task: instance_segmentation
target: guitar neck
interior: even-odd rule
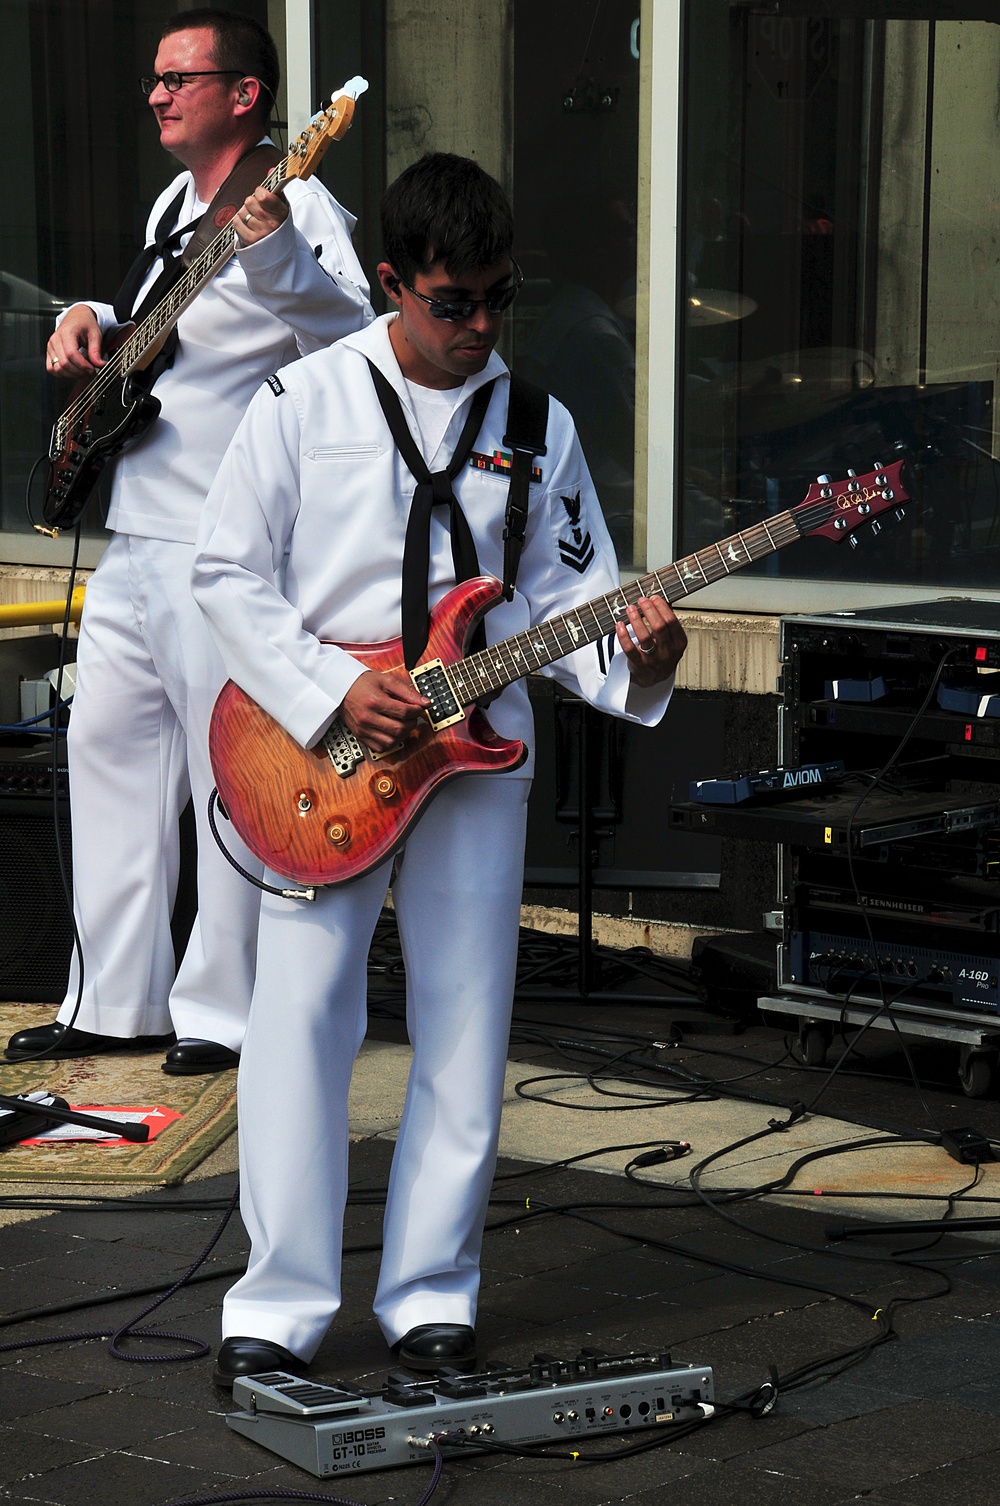
[[[134,369],[146,353],[177,321],[183,311],[238,247],[238,239],[230,221],[199,255],[178,281],[135,330],[117,353],[122,375],[126,375]],[[285,182],[289,160],[287,156],[268,173],[261,186],[275,193]]]
[[[831,502],[821,501],[799,505],[622,586],[617,592],[599,597],[474,654],[447,668],[447,677],[458,703],[466,706],[613,632],[618,622],[627,621],[627,607],[643,597],[660,597],[672,603],[790,544],[824,524],[836,512]]]

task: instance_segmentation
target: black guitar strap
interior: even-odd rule
[[[529,490],[534,458],[546,454],[546,436],[549,398],[548,393],[512,373],[510,380],[506,431],[502,440],[502,445],[512,451],[512,466],[505,513],[503,589],[504,600],[512,600],[525,534],[528,514]]]

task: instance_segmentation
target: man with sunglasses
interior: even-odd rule
[[[289,184],[284,197],[258,189],[237,194],[239,250],[180,316],[176,350],[152,389],[162,408],[152,427],[114,462],[110,494],[110,545],[88,588],[78,650],[78,680],[69,734],[75,911],[82,949],[82,972],[74,956],[67,996],[54,1023],[19,1032],[8,1044],[7,1058],[76,1056],[130,1047],[135,1037],[174,1035],[163,1070],[180,1074],[216,1071],[237,1063],[252,989],[257,896],[219,853],[207,824],[207,798],[212,785],[206,725],[225,672],[190,593],[191,562],[200,509],[219,462],[252,394],[275,368],[361,328],[372,317],[366,281],[350,240],[354,220],[316,179]],[[263,26],[227,11],[182,10],[161,35],[152,74],[139,81],[158,124],[161,144],[187,169],[160,195],[149,217],[146,246],[113,305],[89,301],[71,306],[48,343],[47,366],[56,376],[91,377],[103,364],[103,335],[167,293],[163,277],[239,161],[262,140],[279,80],[277,50]],[[190,793],[198,832],[198,915],[179,969],[175,966],[169,919],[178,875],[178,816]],[[216,209],[212,232],[232,217],[232,207]],[[252,166],[252,185],[267,177],[266,163]]]
[[[426,636],[428,609],[465,573],[458,558],[466,529],[475,548],[471,571],[503,576],[509,375],[494,349],[518,285],[510,207],[499,185],[471,160],[433,153],[406,170],[383,197],[381,283],[395,312],[287,370],[254,397],[207,499],[192,582],[232,677],[304,747],[316,746],[335,714],[376,753],[406,737],[428,705],[403,669],[374,674],[338,644],[410,637],[410,585],[420,601],[416,627]],[[529,761],[513,773],[458,777],[445,784],[413,827],[400,854],[352,882],[320,890],[313,904],[269,895],[262,899],[257,981],[239,1080],[242,1209],[252,1245],[247,1272],[225,1298],[217,1383],[259,1370],[305,1368],[340,1305],[342,1219],[347,1186],[348,1092],[354,1056],[364,1035],[367,948],[390,882],[406,965],[408,1026],[415,1055],[389,1183],[375,1315],[398,1363],[419,1371],[474,1367],[480,1244],[496,1155],[518,937]],[[620,585],[614,554],[569,414],[553,401],[529,493],[526,537],[512,593],[485,620],[492,643]],[[550,666],[552,674],[604,709],[646,724],[660,720],[686,640],[665,602],[642,600],[610,637]],[[488,718],[501,736],[533,742],[525,682],[517,681],[491,702]]]

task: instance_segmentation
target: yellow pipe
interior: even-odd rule
[[[66,599],[32,603],[28,602],[0,605],[0,628],[20,627],[62,622],[66,615]],[[82,611],[86,587],[82,585],[74,589],[70,598],[69,619],[73,624],[79,624]]]

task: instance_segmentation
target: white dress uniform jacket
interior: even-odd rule
[[[287,186],[291,215],[276,231],[230,258],[180,317],[175,362],[154,384],[162,412],[147,433],[114,463],[110,493],[111,542],[88,588],[78,651],[78,682],[69,735],[76,916],[84,949],[84,987],[74,1023],[80,1029],[118,1037],[170,1032],[239,1049],[252,987],[257,895],[224,861],[209,832],[204,812],[212,781],[207,755],[207,720],[225,673],[190,591],[191,560],[199,513],[216,469],[254,391],[276,366],[323,347],[372,319],[367,283],[349,239],[354,220],[315,179]],[[198,827],[198,918],[176,978],[169,923],[178,870],[177,817],[190,793]],[[184,190],[175,225],[188,225],[203,212],[190,173],[181,173],[160,196],[148,217],[147,246],[169,204]],[[75,956],[60,1020],[69,1022],[77,1001],[79,972]],[[91,302],[103,330],[116,323],[112,306]],[[136,308],[162,268],[156,259],[136,300]]]

